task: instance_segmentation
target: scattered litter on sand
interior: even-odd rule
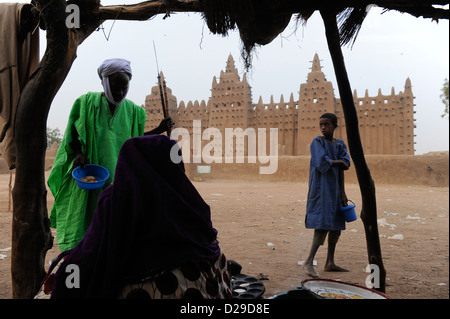
[[[269,280],[269,276],[268,275],[263,273],[259,273],[257,277],[258,280]]]
[[[395,235],[394,235],[390,237],[388,237],[388,239],[403,240],[404,240],[404,238],[403,234],[397,234]]]
[[[303,265],[305,261],[298,261],[298,265],[302,266]],[[315,260],[313,260],[313,266],[317,266],[317,261]]]
[[[408,215],[405,219],[420,220],[422,219],[418,216],[412,216]]]
[[[396,213],[384,211],[384,215],[385,214],[389,216],[395,216],[399,214],[397,213]]]
[[[382,227],[390,227],[391,230],[395,229],[397,226],[394,224],[392,224],[388,223],[386,219],[385,218],[381,218],[377,220],[378,225]]]
[[[0,252],[6,252],[11,251],[11,247],[7,247],[9,248],[0,249]],[[0,260],[4,260],[7,256],[8,255],[2,254],[0,254]]]

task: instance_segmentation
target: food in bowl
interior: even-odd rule
[[[80,178],[81,181],[92,183],[97,182],[97,178],[94,176],[87,176],[83,178]]]

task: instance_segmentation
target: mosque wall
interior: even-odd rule
[[[222,156],[248,155],[249,143],[255,141],[259,150],[258,129],[266,129],[267,138],[265,139],[267,155],[273,145],[268,136],[271,128],[278,128],[277,152],[280,156],[309,155],[309,146],[314,137],[320,135],[318,124],[320,115],[327,112],[334,113],[338,116],[338,126],[334,136],[343,139],[347,142],[344,116],[340,99],[335,97],[333,85],[327,80],[320,64],[319,56],[315,54],[310,72],[305,83],[300,84],[298,96],[291,93],[287,99],[282,94],[279,101],[274,101],[273,95],[267,103],[260,98],[255,104],[252,100],[252,91],[244,73],[241,79],[235,66],[232,55],[228,57],[225,69],[221,71],[219,77],[213,76],[211,94],[208,101],[191,101],[178,103],[170,88],[166,88],[169,112],[178,127],[188,131],[192,139],[202,140],[194,149],[193,142],[190,146],[192,155],[198,153],[211,141],[210,147],[214,147],[215,140],[202,139],[200,138],[211,131],[204,132],[209,128],[214,128],[223,136],[227,129],[236,131],[242,128],[243,138],[236,138],[233,145],[222,144]],[[410,78],[405,81],[404,91],[396,94],[393,87],[389,95],[383,95],[379,88],[377,96],[369,96],[367,89],[364,96],[360,97],[354,91],[354,100],[358,115],[358,122],[362,143],[366,155],[414,155],[414,112],[414,99]],[[156,127],[163,118],[159,85],[154,87],[146,98],[144,107],[148,115],[146,131]],[[194,130],[194,119],[199,127]],[[162,82],[164,77],[161,71]],[[244,153],[238,153],[242,149]]]

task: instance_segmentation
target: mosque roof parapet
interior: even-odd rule
[[[294,98],[293,93],[290,94],[290,98],[289,102],[294,102]]]
[[[258,104],[263,104],[263,100],[261,95],[259,98]]]

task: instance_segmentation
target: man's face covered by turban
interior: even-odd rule
[[[103,86],[105,95],[109,102],[115,105],[118,105],[123,102],[128,92],[128,83],[132,76],[132,70],[131,72],[130,62],[124,59],[119,59],[109,59],[104,61],[101,66],[97,70]]]

